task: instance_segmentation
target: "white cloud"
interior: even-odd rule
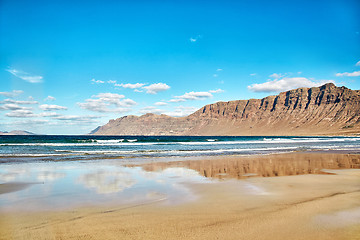
[[[97,112],[114,112],[121,113],[125,112],[130,111],[129,107],[130,107],[137,104],[136,102],[131,99],[122,99],[126,96],[113,93],[100,93],[97,95],[92,96],[92,98],[97,98],[95,99],[86,99],[84,103],[77,103],[81,108]]]
[[[202,35],[198,35],[194,37],[192,37],[188,40],[193,43],[197,42],[198,40],[202,38]]]
[[[250,76],[256,76],[258,74],[256,73],[251,73]]]
[[[164,83],[154,83],[156,84],[152,84],[148,86],[142,87],[147,90],[147,93],[152,94],[157,94],[158,92],[165,91],[171,88],[170,87],[170,86]]]
[[[173,99],[169,100],[169,102],[184,102],[187,100],[183,99]]]
[[[218,73],[213,74],[213,78],[214,76],[215,78],[219,76],[219,72],[224,71],[222,70],[224,69],[219,68],[215,70],[217,71],[215,72],[218,72]]]
[[[360,66],[360,61],[359,61],[354,65],[356,66]]]
[[[360,71],[355,71],[351,73],[347,72],[342,73],[338,73],[334,74],[338,77],[342,77],[344,76],[351,77],[355,77],[360,76]]]
[[[57,99],[54,97],[49,95],[48,97],[43,100],[45,101],[54,101]]]
[[[101,84],[105,82],[101,80],[99,80],[91,79],[92,84]]]
[[[176,107],[174,111],[170,112],[166,112],[165,114],[170,116],[177,117],[181,117],[186,116],[190,114],[191,114],[197,110],[198,110],[198,109],[194,107],[190,107],[178,106],[180,107]]]
[[[120,83],[122,84],[115,84],[115,86],[120,87],[132,89],[135,89],[140,88],[146,84],[141,83],[137,83],[133,84],[129,83],[125,84]]]
[[[174,97],[175,99],[186,100],[201,100],[213,97],[213,95],[209,92],[192,92],[194,91],[186,93],[185,94],[180,96],[176,96]],[[171,101],[174,102],[176,101]]]
[[[131,89],[135,90],[133,91],[136,92],[142,92],[144,91],[140,89],[145,89],[147,93],[152,94],[157,94],[158,92],[165,91],[169,89],[171,87],[164,83],[157,83],[146,86],[145,85],[147,84],[141,83],[137,83],[131,84],[133,83],[128,83],[124,84],[124,83],[119,84],[115,83],[114,86],[117,87],[121,87]]]
[[[108,80],[107,82],[110,84],[116,84],[116,80]]]
[[[90,123],[94,122],[94,119],[97,119],[101,117],[99,116],[87,116],[69,115],[60,115],[52,118],[56,120],[67,121],[72,121],[83,122]]]
[[[4,114],[8,117],[17,118],[36,118],[32,120],[24,120],[16,122],[13,122],[14,125],[18,124],[19,125],[24,124],[22,125],[33,124],[43,124],[45,123],[54,125],[58,124],[56,122],[47,120],[45,119],[35,119],[38,118],[44,118],[49,117],[54,120],[66,122],[68,124],[72,124],[74,125],[82,123],[96,123],[97,121],[96,119],[100,118],[101,116],[89,116],[67,115],[62,115],[55,112],[45,112],[38,114],[36,114],[29,110],[25,109],[21,109],[17,110],[13,110],[13,111],[6,114]]]
[[[42,119],[27,119],[29,120],[17,121],[19,122],[14,122],[15,124],[28,125],[41,124],[50,122],[48,121],[50,120]]]
[[[57,105],[53,105],[43,104],[44,105],[40,105],[39,108],[45,111],[61,110],[67,110],[67,107]]]
[[[26,101],[14,100],[10,99],[6,99],[0,102],[1,103],[10,103],[24,105],[38,104],[38,102],[36,101]]]
[[[125,96],[123,95],[118,94],[114,93],[99,93],[98,95],[94,95],[91,97],[96,97],[100,99],[101,101],[108,102],[116,104],[120,101],[118,100],[125,98]]]
[[[225,91],[221,89],[216,89],[218,90],[211,90],[208,92],[213,93],[220,93]]]
[[[43,81],[43,77],[41,76],[36,75],[32,75],[26,72],[19,70],[11,68],[10,69],[6,69],[6,71],[10,72],[13,75],[25,81],[32,83],[41,83]]]
[[[224,90],[220,89],[216,89],[218,90],[210,90],[207,92],[194,92],[194,91],[186,93],[184,95],[178,96],[176,96],[172,99],[168,101],[170,102],[184,102],[188,100],[202,100],[214,97],[212,93],[217,93],[224,92]]]
[[[110,109],[107,107],[111,104],[103,101],[99,99],[86,99],[84,103],[76,103],[81,107],[79,108],[86,109],[91,111],[100,112],[110,112]],[[121,112],[121,111],[122,110],[118,111]]]
[[[274,73],[269,76],[270,77],[275,79],[279,79],[285,76],[285,74],[278,73],[280,74],[276,73]]]
[[[78,103],[78,104],[81,108],[86,109],[91,111],[100,112],[113,112],[122,113],[130,111],[130,109],[129,108],[119,107],[115,107],[109,108],[110,104],[106,102],[102,102],[101,100],[95,99],[87,99],[85,103]]]
[[[131,99],[124,99],[121,103],[120,105],[118,104],[120,106],[125,106],[126,107],[136,105],[137,103]]]
[[[88,116],[68,115],[64,115],[58,114],[55,112],[45,112],[40,114],[34,115],[37,117],[49,117],[53,120],[43,119],[35,119],[30,121],[32,121],[36,124],[37,123],[46,123],[49,125],[61,125],[66,124],[66,126],[73,125],[75,125],[84,126],[80,124],[94,124],[94,123],[98,124],[98,119],[102,116]],[[19,125],[21,122],[20,120]]]
[[[23,91],[21,90],[14,90],[11,92],[0,92],[0,95],[11,98],[13,98],[23,93]]]
[[[22,110],[15,110],[11,112],[7,113],[6,112],[6,116],[10,117],[21,118],[35,117],[38,116],[31,111],[29,110],[20,109]]]
[[[0,110],[30,110],[33,108],[29,107],[26,107],[20,106],[17,104],[12,103],[9,103],[5,104],[1,106],[0,105]]]
[[[169,105],[165,102],[156,102],[155,105],[158,106],[162,106]]]
[[[39,114],[39,116],[44,117],[56,117],[63,116],[55,112],[42,112],[44,113]]]
[[[11,127],[18,126],[22,127],[32,125],[48,123],[49,121],[50,120],[40,119],[25,119],[27,120],[13,121],[9,122],[1,123],[1,125],[9,125]]]
[[[335,81],[331,80],[327,80],[313,81],[303,77],[295,77],[291,78],[285,77],[281,79],[277,79],[263,83],[257,84],[253,84],[249,86],[248,87],[249,90],[255,92],[280,92],[289,90],[302,87],[315,87],[320,86],[326,83],[335,83]]]
[[[158,108],[151,106],[147,106],[149,107],[145,107],[139,110],[139,113],[142,114],[150,113],[159,114],[163,113],[164,111],[160,109],[156,109]]]

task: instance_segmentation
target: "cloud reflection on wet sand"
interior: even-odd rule
[[[100,170],[95,172],[89,173],[82,175],[78,179],[78,183],[82,184],[87,188],[91,189],[95,189],[98,194],[104,194],[120,192],[127,188],[131,188],[137,182],[130,173],[126,172],[122,172],[121,170],[115,171],[108,171]]]

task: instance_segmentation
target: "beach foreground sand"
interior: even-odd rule
[[[223,158],[201,161],[205,168],[211,165],[220,179],[208,184],[183,182],[183,186],[191,190],[197,196],[196,200],[175,204],[168,204],[160,197],[150,201],[113,205],[104,204],[49,211],[2,211],[0,217],[0,239],[360,239],[360,171],[358,167],[360,156],[356,154],[334,154],[326,155],[322,154],[304,155],[299,153],[287,155],[293,159],[300,159],[310,165],[320,159],[338,164],[336,159],[349,159],[352,164],[350,169],[323,169],[320,173],[299,175],[282,173],[280,177],[258,177],[262,174],[251,172],[244,173],[239,177],[222,178],[225,174],[215,167],[224,162]],[[224,160],[231,163],[226,166],[239,166],[239,161],[246,165],[252,159],[259,164],[263,161],[268,165],[269,158],[246,157],[229,157]],[[192,163],[187,161],[145,164],[142,168],[152,171]],[[272,155],[271,159],[287,159],[286,155]],[[277,161],[277,168],[283,169],[289,161],[284,161],[282,168]],[[298,174],[302,174],[300,164],[296,163]]]

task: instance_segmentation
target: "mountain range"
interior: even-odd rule
[[[216,103],[207,105],[195,112],[185,117],[171,117],[163,114],[159,115],[150,113],[140,116],[131,115],[112,120],[106,124],[93,130],[90,134],[99,135],[178,135],[221,136],[225,135],[234,136],[291,136],[338,135],[353,135],[360,134],[360,91],[336,86],[331,82],[319,87],[294,89],[261,99],[240,100]]]

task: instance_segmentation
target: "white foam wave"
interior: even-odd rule
[[[284,143],[282,144],[291,143],[312,143],[337,142],[356,141],[360,141],[360,138],[304,138],[296,139],[298,138],[287,139],[275,138],[271,139],[265,138],[263,140],[245,141],[225,141],[203,142],[180,142],[177,144],[188,145],[222,145],[250,144],[273,144]]]
[[[264,138],[261,140],[253,140],[245,141],[247,140],[233,141],[220,141],[212,139],[207,139],[203,142],[197,141],[199,142],[136,142],[136,139],[125,139],[103,140],[92,140],[92,142],[83,142],[83,141],[75,143],[4,143],[0,144],[0,146],[53,146],[57,147],[62,146],[135,146],[158,145],[177,145],[175,144],[184,145],[226,145],[249,144],[285,144],[308,143],[316,143],[337,142],[360,141],[360,138]]]
[[[119,143],[124,141],[124,139],[116,139],[114,140],[95,140],[95,142],[100,143]]]
[[[57,156],[70,156],[75,154],[69,154],[71,153],[65,154],[52,154],[48,153],[42,154],[30,154],[32,153],[27,154],[19,153],[16,153],[12,154],[0,154],[1,157],[40,157]]]
[[[283,147],[251,148],[240,148],[220,149],[202,150],[204,149],[184,150],[157,150],[153,149],[147,150],[130,150],[126,151],[110,150],[98,151],[94,150],[88,151],[69,151],[73,153],[96,154],[133,154],[150,155],[157,154],[155,155],[166,154],[177,154],[184,155],[194,153],[204,154],[211,153],[219,153],[234,152],[232,153],[240,152],[263,151],[281,151],[296,150],[300,148],[297,146],[291,146],[287,147]],[[327,146],[314,146],[308,147],[309,150],[314,149],[337,149],[339,148],[329,145]],[[356,145],[346,145],[341,147],[341,149],[345,149],[343,150],[359,147]]]
[[[180,151],[176,150],[168,151],[168,153],[180,154],[180,155],[192,153],[202,153],[200,154],[209,153],[222,153],[229,152],[233,153],[242,152],[261,151],[273,151],[290,150],[294,150],[298,148],[296,147],[277,147],[273,148],[252,148],[234,149],[225,149],[207,150],[190,150]]]
[[[129,145],[133,146],[148,145],[161,145],[165,143],[148,142],[146,143],[120,142],[107,142],[101,143],[91,142],[89,143],[4,143],[0,144],[0,146],[119,146],[123,145],[125,146]]]
[[[264,152],[262,153],[271,152],[284,152],[293,151],[301,149],[301,146],[287,146],[285,147],[273,147],[243,148],[211,149],[204,149],[182,150],[160,150],[156,149],[142,150],[54,150],[59,153],[55,153],[33,154],[17,153],[10,154],[8,153],[0,154],[1,157],[33,157],[62,156],[66,156],[97,155],[113,155],[132,156],[136,155],[155,156],[177,155],[181,156],[186,155],[200,155],[228,153],[233,154],[248,152]],[[312,150],[320,149],[323,150],[348,150],[359,149],[359,145],[345,145],[339,146],[327,145],[321,146],[313,145],[305,148],[305,149]]]
[[[74,150],[76,151],[67,151],[73,153],[90,154],[126,154],[135,153],[139,152],[135,150],[133,151],[124,151],[108,150],[103,150],[105,151],[99,150],[82,151],[78,151]]]

